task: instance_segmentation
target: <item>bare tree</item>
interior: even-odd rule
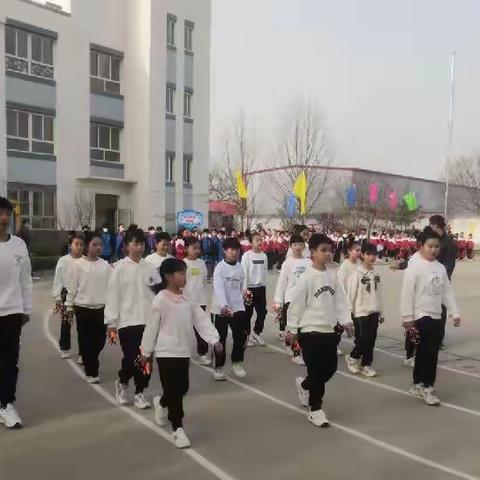
[[[312,213],[319,201],[327,182],[328,169],[324,168],[330,166],[333,160],[328,146],[327,137],[320,113],[309,104],[305,104],[292,113],[286,115],[283,128],[278,138],[277,154],[272,166],[276,168],[281,167],[289,167],[278,171],[273,178],[274,199],[281,209],[285,209],[288,198],[293,189],[295,181],[301,172],[305,172],[307,179],[307,201],[304,215],[299,215],[298,220],[304,221],[306,216]]]
[[[252,171],[255,163],[256,154],[247,137],[244,115],[241,114],[235,124],[233,132],[225,143],[224,160],[212,168],[209,177],[209,187],[210,197],[215,200],[225,201],[235,205],[240,217],[240,225],[241,229],[250,228],[253,221],[257,214],[257,209],[256,200],[258,192],[261,187],[261,181],[254,180],[253,176],[249,176],[248,172]],[[249,194],[246,200],[240,198],[237,189],[237,181],[235,173],[238,169],[241,173]]]
[[[469,210],[477,214],[480,213],[480,155],[474,156],[461,156],[456,158],[450,163],[449,180],[452,185],[450,199],[452,205],[452,209]]]
[[[81,229],[84,225],[92,226],[95,210],[95,198],[93,194],[87,194],[79,189],[75,193],[71,202],[67,204],[64,204],[63,213],[57,217],[57,221],[59,228],[63,230],[72,230]]]

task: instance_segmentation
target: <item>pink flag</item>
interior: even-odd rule
[[[394,191],[392,191],[389,195],[389,205],[391,210],[393,211],[397,209],[398,205],[398,194]]]
[[[370,193],[369,197],[371,205],[372,204],[376,204],[378,200],[379,188],[377,183],[372,183],[370,186]]]

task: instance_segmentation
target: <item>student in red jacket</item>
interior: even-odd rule
[[[467,258],[471,260],[472,259],[474,258],[474,249],[475,245],[472,234],[470,234],[468,235],[467,244]]]
[[[458,254],[459,260],[464,260],[467,254],[467,243],[465,239],[464,233],[462,232],[459,237],[457,243]]]

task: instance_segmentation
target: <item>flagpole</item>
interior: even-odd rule
[[[448,218],[448,201],[449,197],[450,163],[452,152],[453,127],[454,113],[454,104],[455,82],[455,57],[456,53],[452,51],[451,56],[451,81],[450,104],[449,118],[448,131],[448,146],[446,162],[445,187],[444,214],[446,222]]]

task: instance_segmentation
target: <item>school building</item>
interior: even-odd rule
[[[74,228],[84,224],[115,229],[118,223],[161,226],[170,231],[175,229],[176,211],[193,209],[208,215],[209,116],[211,0],[60,0],[49,2],[38,0],[1,0],[0,7],[0,104],[5,111],[0,116],[0,192],[16,202],[19,218],[29,220],[32,230],[46,231]]]

